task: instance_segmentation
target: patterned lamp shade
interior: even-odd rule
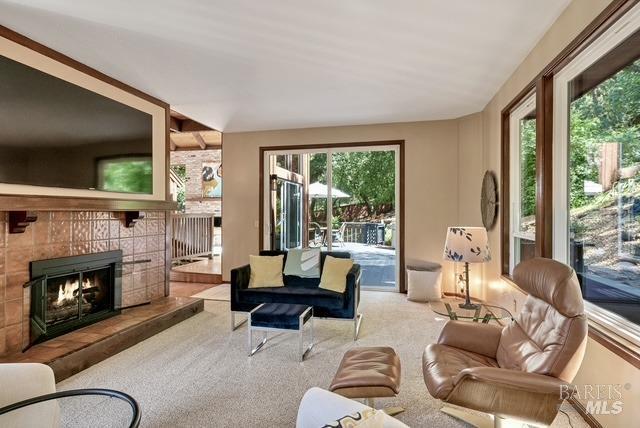
[[[444,259],[457,262],[478,263],[486,262],[491,260],[491,256],[488,244],[488,236],[485,227],[448,227],[447,236],[444,251]]]

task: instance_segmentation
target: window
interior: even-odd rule
[[[535,93],[524,100],[510,115],[510,181],[511,185],[510,190],[511,212],[510,223],[510,247],[509,274],[519,262],[535,256],[536,204],[536,106]]]
[[[636,7],[608,30],[557,74],[554,79],[554,181],[553,257],[573,266],[579,278],[584,299],[588,302],[589,315],[628,338],[640,339],[640,9]]]

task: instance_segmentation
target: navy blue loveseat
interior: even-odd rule
[[[347,283],[345,293],[340,293],[319,288],[320,278],[304,278],[297,276],[284,275],[283,280],[285,287],[248,288],[251,270],[249,265],[236,268],[231,271],[231,317],[232,329],[237,328],[241,323],[236,326],[235,317],[236,312],[249,312],[261,303],[286,303],[303,304],[313,307],[314,317],[350,320],[354,321],[354,340],[357,339],[361,318],[358,309],[360,298],[360,265],[354,264],[347,276]],[[338,258],[351,258],[350,252],[321,252],[321,269],[323,268],[325,259],[327,255]],[[288,253],[280,251],[261,251],[260,255],[271,256],[284,255],[283,268]]]

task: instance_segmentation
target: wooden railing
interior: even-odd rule
[[[342,241],[350,243],[377,244],[378,243],[378,228],[381,223],[357,222],[345,222],[342,237]],[[381,240],[385,240],[383,236]]]
[[[172,260],[178,260],[209,255],[213,253],[214,245],[214,214],[172,214]]]

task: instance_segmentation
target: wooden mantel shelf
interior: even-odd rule
[[[177,209],[177,203],[172,201],[133,200],[123,199],[90,198],[72,197],[74,198],[46,196],[24,196],[0,195],[0,211],[155,211],[172,211]]]

